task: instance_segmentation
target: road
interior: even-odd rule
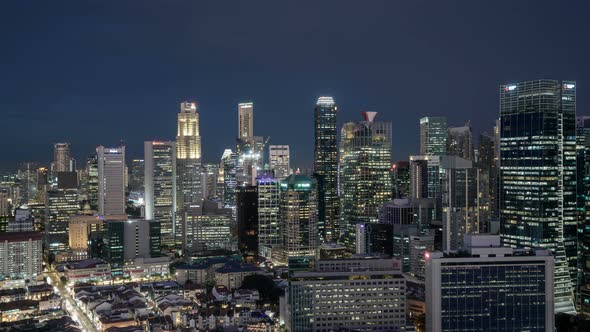
[[[80,324],[82,330],[86,332],[99,332],[96,328],[81,309],[77,305],[73,298],[72,298],[64,285],[63,285],[56,272],[52,271],[53,272],[46,272],[47,276],[51,279],[51,284],[57,289],[57,293],[63,298],[66,305],[66,309],[72,316],[70,317]]]

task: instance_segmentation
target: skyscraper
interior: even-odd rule
[[[270,174],[262,174],[257,177],[258,195],[258,241],[259,255],[267,258],[271,258],[273,249],[277,249],[281,243],[279,215],[280,197],[280,181],[275,177]]]
[[[70,143],[54,143],[54,153],[53,172],[68,172],[72,171],[71,167],[71,158]]]
[[[185,255],[191,255],[195,254],[202,255],[232,249],[232,238],[231,234],[232,212],[230,209],[220,208],[218,204],[212,201],[204,200],[202,205],[190,205],[186,207],[181,211],[183,247],[183,251]]]
[[[426,331],[438,332],[453,331],[554,331],[553,256],[546,250],[519,250],[500,246],[499,236],[489,235],[478,235],[465,237],[465,252],[451,254],[436,252],[426,253]]]
[[[199,116],[196,103],[190,102],[182,102],[180,105],[180,111],[178,115],[178,119],[176,143],[176,158],[177,193],[176,206],[177,210],[183,208],[185,204],[196,203],[200,204],[202,198],[201,175],[201,139],[199,129]]]
[[[356,223],[378,222],[378,209],[382,204],[391,200],[393,188],[392,179],[390,174],[391,160],[391,123],[375,121],[376,112],[363,112],[364,121],[358,122],[351,122],[344,124],[341,134],[340,159],[340,184],[341,224],[344,236],[343,241],[349,248],[355,248]]]
[[[321,177],[321,188],[319,188],[320,201],[319,202],[319,227],[321,239],[327,241],[333,241],[338,239],[340,230],[340,223],[338,193],[338,156],[337,133],[337,107],[332,97],[319,97],[316,104],[314,117],[315,123],[314,169],[315,174]]]
[[[99,214],[104,216],[113,215],[125,215],[125,184],[124,180],[125,176],[125,146],[114,148],[106,148],[100,145],[96,150],[97,154],[98,170],[98,200]]]
[[[258,221],[258,191],[256,186],[244,186],[238,187],[236,195],[237,225],[238,249],[242,254],[245,261],[252,262],[256,262],[258,257],[258,232],[259,228]]]
[[[420,154],[430,156],[444,155],[447,154],[447,148],[448,134],[447,121],[445,117],[425,117],[420,119]]]
[[[46,200],[45,207],[46,211],[45,224],[45,242],[50,253],[54,254],[66,250],[68,243],[68,229],[70,216],[80,213],[80,207],[78,201],[78,193],[77,189],[57,189],[48,191],[46,195]]]
[[[280,182],[281,193],[279,213],[281,223],[280,228],[282,240],[281,249],[281,259],[285,264],[290,257],[309,256],[313,256],[319,243],[318,238],[318,202],[317,183],[312,178],[299,174],[293,174]]]
[[[99,204],[99,188],[98,165],[98,158],[96,153],[87,159],[86,170],[86,174],[87,178],[83,187],[84,192],[86,193],[87,199],[91,209],[98,210]]]
[[[577,259],[576,188],[576,140],[575,136],[576,96],[576,82],[544,79],[500,86],[500,114],[501,118],[500,135],[501,152],[500,173],[500,218],[503,244],[513,247],[535,248],[540,247],[550,250],[555,255],[555,312],[575,312],[573,304],[573,284],[576,277]]]
[[[578,221],[578,264],[579,270],[577,290],[578,294],[577,302],[580,306],[581,313],[590,317],[590,116],[580,116],[576,118],[576,133],[577,147],[576,151],[577,167],[577,199]]]
[[[129,178],[129,191],[136,192],[143,194],[144,192],[144,179],[145,167],[143,159],[132,159],[131,164]]]
[[[209,163],[203,165],[202,174],[202,181],[201,181],[203,189],[203,198],[211,200],[218,200],[218,193],[217,186],[218,182],[219,164],[215,163]]]
[[[247,102],[243,103],[238,103],[238,139],[245,140],[249,140],[254,136],[253,125],[253,102]]]
[[[470,160],[473,160],[474,148],[473,146],[472,129],[470,122],[467,122],[464,126],[460,127],[448,127],[448,155],[455,156]]]
[[[274,173],[275,177],[278,179],[283,179],[291,174],[290,163],[290,150],[288,145],[269,145],[269,158],[270,168]]]
[[[223,169],[224,182],[223,189],[223,203],[225,208],[235,209],[236,205],[236,191],[237,181],[238,155],[230,149],[226,149],[223,154],[221,160],[222,165],[219,169]]]
[[[175,142],[146,141],[144,144],[145,182],[145,216],[147,220],[154,220],[160,223],[161,233],[161,244],[167,246],[174,246],[176,239],[180,245],[181,241],[179,227],[176,223],[176,148]]]
[[[410,193],[410,165],[408,161],[399,161],[396,163],[392,164],[391,168],[393,185],[393,194],[394,198],[405,198],[409,197]]]

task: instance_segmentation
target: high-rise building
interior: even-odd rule
[[[552,255],[546,250],[519,250],[500,246],[500,237],[492,235],[465,236],[465,252],[448,254],[441,252],[426,253],[426,330],[434,332],[452,331],[554,331],[554,312],[553,281],[554,261]]]
[[[384,203],[379,210],[379,222],[382,223],[395,225],[402,224],[416,224],[420,230],[427,230],[434,218],[435,200],[428,198],[415,198],[409,199],[393,199],[392,201]]]
[[[178,115],[178,124],[176,142],[176,159],[177,192],[176,205],[176,209],[180,210],[187,204],[195,203],[199,204],[202,199],[201,172],[201,139],[199,129],[199,116],[196,103],[190,102],[182,102],[180,106],[180,112]]]
[[[238,103],[238,139],[243,140],[250,140],[254,136],[253,111],[253,102],[247,102],[243,103]]]
[[[576,148],[575,126],[576,106],[576,82],[544,79],[504,85],[500,86],[500,114],[501,118],[500,135],[501,152],[500,161],[500,219],[503,244],[512,247],[534,248],[539,247],[550,250],[555,257],[555,312],[575,312],[573,301],[573,288],[577,273]]]
[[[580,313],[586,316],[590,316],[590,116],[580,116],[576,118],[576,137],[577,145],[576,149],[577,171],[577,207],[578,229],[578,270],[577,295],[577,304],[579,305]]]
[[[69,224],[68,239],[69,247],[72,251],[89,252],[89,242],[91,234],[94,233],[101,232],[104,220],[97,216],[91,215],[72,215],[69,219]]]
[[[201,205],[190,205],[181,211],[183,247],[183,252],[187,255],[201,255],[219,251],[232,250],[232,245],[231,227],[232,221],[232,209],[220,208],[218,203],[206,200]]]
[[[499,188],[497,160],[498,159],[494,136],[484,132],[479,137],[478,156],[476,162],[477,167],[481,169],[482,172],[487,173],[489,180],[489,212],[490,218],[496,219],[498,216],[498,188]]]
[[[448,251],[462,249],[463,239],[466,234],[486,233],[489,216],[488,196],[489,192],[489,180],[486,173],[482,172],[479,168],[473,167],[473,161],[454,156],[440,156],[440,170],[441,192],[442,196],[443,250]]]
[[[45,199],[46,193],[48,189],[49,179],[48,169],[44,167],[41,167],[37,169],[37,187],[36,202],[39,203],[43,204],[45,203]]]
[[[470,122],[467,122],[464,126],[460,127],[448,127],[448,143],[447,154],[453,156],[457,156],[465,159],[472,160],[474,159],[474,150],[472,132],[472,128]]]
[[[278,179],[283,179],[291,174],[289,145],[269,145],[269,157],[270,169],[274,172],[274,176]]]
[[[136,258],[145,258],[156,257],[160,255],[160,225],[157,221],[151,220],[133,220],[107,220],[104,224],[104,240],[105,252],[104,259],[110,264],[114,274],[122,273],[122,269],[126,261],[130,261]]]
[[[400,270],[395,268],[396,263],[394,259],[372,258],[364,257],[357,259],[320,260],[315,262],[315,268],[307,271],[295,271],[291,273],[285,301],[285,324],[287,331],[293,332],[316,331],[395,331],[403,329],[406,323],[406,282]]]
[[[161,244],[167,246],[174,246],[177,238],[180,245],[180,229],[176,222],[176,196],[177,192],[176,161],[176,146],[175,142],[168,141],[164,142],[160,141],[146,141],[144,144],[144,156],[145,172],[144,176],[145,204],[145,218],[148,220],[154,220],[160,223],[161,231]]]
[[[53,167],[52,172],[69,172],[74,170],[71,167],[71,161],[72,157],[71,156],[70,143],[54,143],[54,156]]]
[[[9,200],[10,196],[7,190],[3,189],[1,190],[0,191],[0,217],[7,217],[11,215]]]
[[[75,189],[58,189],[48,191],[46,195],[46,202],[45,207],[46,211],[45,222],[45,241],[49,252],[54,254],[67,249],[68,241],[68,227],[70,216],[79,214],[80,210],[78,199],[78,191]]]
[[[447,121],[445,117],[425,117],[420,119],[420,155],[432,156],[445,155],[447,154],[448,134]]]
[[[340,207],[338,199],[338,156],[337,133],[337,107],[332,97],[319,97],[316,104],[314,117],[315,127],[314,166],[314,171],[320,178],[321,188],[318,188],[319,196],[319,226],[321,239],[328,241],[334,241],[338,239],[340,230],[340,220],[339,211]]]
[[[18,177],[20,181],[20,189],[24,204],[34,203],[37,192],[37,186],[38,182],[37,177],[38,176],[37,171],[38,167],[37,163],[33,162],[24,162],[19,164],[18,171]]]
[[[408,161],[399,161],[391,165],[392,178],[393,184],[393,198],[406,198],[410,196],[410,165]]]
[[[229,149],[226,149],[223,154],[221,161],[222,166],[219,169],[223,169],[224,179],[223,192],[224,194],[223,199],[224,207],[227,208],[235,209],[236,205],[236,194],[238,163],[238,154]]]
[[[250,262],[256,262],[258,257],[258,239],[259,230],[258,219],[258,188],[255,186],[251,186],[246,186],[238,187],[236,195],[237,228],[238,248],[243,256],[245,261]]]
[[[125,215],[125,185],[124,181],[125,175],[125,146],[114,148],[106,148],[100,145],[96,150],[97,154],[98,172],[98,202],[99,214],[104,216],[111,215]]]
[[[136,192],[142,194],[144,193],[144,184],[145,168],[145,164],[144,159],[133,159],[131,162],[129,178],[128,188],[130,192]]]
[[[350,248],[354,248],[356,223],[376,222],[378,218],[378,209],[382,204],[391,200],[393,188],[392,179],[390,174],[391,160],[391,123],[374,121],[377,112],[363,112],[364,121],[345,123],[342,129],[340,147],[340,179],[341,227],[344,231],[342,241]]]
[[[203,184],[203,198],[211,200],[215,200],[219,199],[217,187],[218,183],[219,164],[208,163],[203,165],[202,175],[202,179],[201,183]]]
[[[3,280],[8,279],[16,279],[35,280],[37,276],[43,273],[42,261],[42,237],[40,232],[13,232],[11,233],[0,233],[0,276]]]
[[[279,214],[281,223],[280,228],[282,240],[281,246],[280,261],[287,263],[290,257],[309,256],[315,255],[315,251],[319,244],[318,237],[318,199],[317,182],[312,178],[299,174],[293,174],[280,182],[281,192]]]
[[[86,194],[87,199],[91,209],[95,210],[99,210],[99,188],[98,165],[98,158],[96,153],[87,159],[86,168],[86,173],[87,178],[82,188]]]
[[[258,243],[259,255],[266,258],[271,258],[273,250],[280,247],[281,241],[280,223],[279,218],[280,196],[280,181],[275,177],[270,174],[262,174],[257,177],[258,197]]]

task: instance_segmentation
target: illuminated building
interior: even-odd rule
[[[238,103],[238,139],[245,140],[249,140],[254,136],[253,123],[253,102],[248,102],[244,103]]]
[[[49,178],[48,173],[48,169],[44,167],[41,167],[37,169],[37,185],[36,202],[44,204],[45,202],[45,198],[46,192],[48,188]]]
[[[204,200],[202,205],[192,205],[187,207],[181,211],[183,235],[183,251],[186,255],[205,254],[217,251],[230,250],[232,246],[231,242],[232,240],[230,227],[232,222],[232,209],[220,208],[217,203],[208,200]]]
[[[129,191],[133,192],[137,192],[143,195],[144,191],[144,185],[145,167],[145,163],[143,159],[133,159],[131,162],[130,172],[129,179]]]
[[[356,223],[376,222],[378,218],[378,209],[384,203],[392,200],[392,179],[390,174],[391,158],[391,123],[374,121],[377,112],[363,112],[364,120],[356,123],[352,122],[344,124],[341,134],[340,151],[340,182],[341,224],[344,231],[343,243],[350,248],[354,248]]]
[[[226,149],[223,154],[221,161],[223,172],[224,177],[223,182],[224,183],[223,188],[223,203],[225,208],[235,209],[236,205],[236,194],[238,163],[238,154],[233,152],[229,149]]]
[[[399,161],[393,164],[391,169],[393,181],[393,198],[404,198],[409,197],[410,193],[410,169],[408,161]]]
[[[321,179],[321,188],[318,188],[319,196],[319,228],[321,240],[329,242],[337,240],[339,236],[340,228],[340,220],[339,211],[340,207],[338,199],[338,155],[337,132],[337,107],[332,97],[319,97],[316,104],[314,117],[315,129],[314,162],[314,171]]]
[[[280,247],[281,241],[280,223],[279,218],[280,196],[280,181],[275,177],[269,174],[262,174],[257,177],[258,197],[258,241],[259,255],[267,258],[271,258],[273,249]]]
[[[590,116],[580,116],[576,118],[576,137],[577,145],[576,149],[577,169],[577,206],[578,228],[578,263],[577,302],[581,313],[590,317]]]
[[[290,163],[290,150],[288,145],[269,145],[269,157],[270,169],[274,172],[274,176],[278,179],[283,179],[291,174]]]
[[[104,216],[109,215],[125,215],[125,185],[124,181],[125,165],[125,146],[114,148],[107,148],[100,146],[96,149],[97,153],[98,173],[98,202],[99,214]]]
[[[144,199],[145,203],[145,218],[148,220],[154,220],[160,223],[161,231],[161,244],[165,246],[174,246],[177,235],[180,243],[180,230],[176,222],[176,195],[177,191],[176,174],[176,146],[175,142],[146,141],[144,144],[144,162],[145,166],[144,185],[145,195]]]
[[[324,332],[341,330],[360,331],[395,331],[403,329],[406,323],[406,283],[401,271],[395,268],[395,263],[394,259],[370,258],[364,258],[358,259],[319,260],[315,264],[316,268],[305,271],[295,271],[291,273],[288,289],[286,291],[285,311],[285,328],[291,332],[318,331]]]
[[[201,139],[199,129],[199,116],[196,103],[190,102],[182,102],[180,106],[180,111],[178,115],[178,124],[176,142],[176,164],[177,188],[176,209],[179,210],[188,204],[196,203],[199,204],[202,199],[201,172]]]
[[[447,150],[448,134],[447,121],[445,117],[425,117],[420,119],[420,155],[432,156],[447,155]]]
[[[71,167],[71,159],[70,143],[54,143],[54,156],[53,167],[52,172],[66,172],[75,171]]]
[[[22,197],[24,203],[27,204],[35,202],[35,200],[38,188],[37,187],[38,182],[37,177],[38,176],[37,171],[38,167],[36,163],[32,162],[24,162],[19,165],[17,175],[20,181],[20,189]]]
[[[520,250],[500,246],[500,237],[492,235],[479,235],[465,237],[465,252],[457,253],[434,252],[425,254],[426,262],[426,331],[438,332],[451,331],[554,331],[553,265],[554,261],[552,255],[546,250]]]
[[[478,155],[476,164],[483,172],[487,173],[489,180],[489,209],[490,218],[498,218],[498,195],[497,195],[499,186],[498,175],[498,149],[496,148],[496,144],[494,136],[484,132],[479,137]]]
[[[69,230],[68,234],[69,240],[69,248],[73,251],[89,252],[89,242],[90,235],[94,232],[99,232],[102,230],[102,226],[104,222],[100,217],[92,215],[72,215],[69,219]]]
[[[56,253],[67,249],[68,241],[68,226],[70,216],[79,214],[80,210],[78,199],[78,191],[75,189],[58,189],[48,191],[46,195],[46,202],[45,207],[46,211],[45,228],[45,234],[47,247],[50,253]]]
[[[290,257],[309,256],[314,256],[319,243],[318,238],[318,201],[317,182],[312,178],[299,174],[293,174],[280,182],[280,204],[279,213],[280,217],[281,247],[280,260],[285,264]]]
[[[90,206],[92,210],[98,210],[99,194],[99,188],[98,165],[98,159],[96,154],[87,159],[86,168],[86,178],[82,185],[82,188],[86,194],[87,199]]]
[[[42,265],[42,237],[40,232],[14,232],[10,233],[0,233],[0,279],[16,279],[35,280],[37,276],[43,272]]]
[[[9,194],[7,190],[0,190],[0,217],[6,217],[11,215],[10,209],[9,198]]]
[[[114,274],[121,274],[125,262],[132,261],[137,258],[145,258],[156,257],[160,255],[160,225],[157,221],[151,220],[106,220],[103,226],[104,232],[103,238],[105,250],[104,259],[110,264]]]
[[[500,86],[500,114],[501,118],[500,135],[501,152],[500,161],[500,214],[501,232],[503,244],[511,247],[530,248],[540,247],[550,250],[555,257],[555,312],[575,312],[573,304],[573,288],[577,273],[576,160],[575,114],[576,82],[555,80],[534,80]]]
[[[258,231],[259,227],[258,222],[258,190],[256,186],[246,186],[238,187],[236,195],[237,232],[238,244],[238,249],[243,256],[245,261],[250,262],[256,262],[258,257],[258,239]]]
[[[218,183],[218,179],[219,165],[217,164],[203,164],[202,179],[201,183],[203,184],[203,197],[210,200],[217,199],[218,192],[217,187]]]
[[[447,154],[453,156],[457,156],[469,160],[473,160],[474,149],[473,145],[472,130],[470,122],[467,122],[464,126],[460,127],[448,127],[448,150]]]

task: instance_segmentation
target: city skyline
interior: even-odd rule
[[[267,17],[256,3],[230,10],[227,17],[219,17],[216,5],[203,8],[180,4],[158,9],[162,20],[179,16],[149,44],[154,29],[140,30],[156,12],[150,5],[138,10],[121,5],[121,16],[106,12],[104,17],[93,14],[83,23],[71,19],[96,8],[81,4],[73,5],[60,15],[61,9],[53,7],[25,13],[44,28],[22,26],[26,21],[15,21],[12,15],[1,22],[16,35],[6,40],[7,52],[0,56],[0,66],[8,83],[0,92],[4,120],[0,126],[3,142],[8,142],[18,134],[14,121],[28,121],[35,128],[60,128],[56,130],[34,130],[19,146],[3,143],[1,147],[12,160],[2,160],[0,170],[11,169],[14,162],[25,160],[44,162],[51,160],[51,143],[71,142],[73,155],[79,163],[89,156],[97,145],[114,146],[125,140],[130,159],[140,157],[144,140],[169,140],[174,138],[174,114],[180,101],[193,100],[199,104],[202,126],[203,162],[217,161],[225,147],[233,146],[238,124],[222,125],[225,119],[234,118],[238,102],[253,101],[256,105],[256,132],[271,136],[270,144],[291,145],[293,165],[312,165],[313,156],[313,104],[320,95],[332,95],[339,104],[338,125],[356,119],[359,111],[377,111],[384,120],[393,121],[393,160],[401,160],[418,152],[417,119],[424,116],[447,116],[449,126],[459,126],[471,118],[474,134],[491,128],[497,115],[497,89],[500,84],[552,77],[577,81],[583,87],[590,69],[584,60],[589,49],[582,43],[584,27],[580,17],[585,5],[571,4],[567,7],[546,6],[548,2],[535,1],[535,7],[524,1],[510,4],[510,11],[504,11],[502,4],[425,5],[420,3],[400,5],[378,3],[364,6],[332,6],[328,3],[289,10],[315,23],[307,28],[285,16]],[[221,24],[242,13],[252,15],[239,38],[234,37],[232,28],[221,28]],[[344,20],[359,16],[351,26],[339,25],[340,32],[318,18],[328,12]],[[307,52],[323,44],[328,39],[337,57]],[[280,41],[281,51],[273,51],[267,43],[284,34],[293,34],[290,44]],[[46,57],[27,51],[48,39],[54,40],[45,50]],[[520,44],[501,37],[509,34],[527,34],[530,38]],[[189,21],[198,27],[205,24],[220,28],[221,32],[199,33]],[[582,88],[578,100],[580,114],[584,114],[589,102]],[[543,38],[558,38],[561,42],[547,53]],[[283,120],[286,115],[293,121],[293,126],[277,128],[269,125]],[[563,26],[567,35],[541,23],[550,16],[554,26]],[[124,44],[126,49],[121,54],[105,57],[109,49],[117,49]],[[81,42],[80,49],[99,49],[95,52],[80,51],[70,52],[74,42]],[[114,41],[103,32],[121,28],[121,33]],[[490,16],[476,21],[469,13],[490,12]],[[46,64],[43,68],[24,66],[34,60]],[[78,27],[69,32],[60,30],[61,23]],[[278,26],[277,31],[259,34],[268,25]],[[236,47],[255,52],[251,55],[233,52]],[[520,59],[531,52],[537,55],[524,63]],[[20,6],[10,6],[5,13],[23,10]],[[497,21],[508,28],[496,34]],[[93,44],[79,40],[86,33]],[[345,47],[352,43],[358,46],[350,52]],[[162,69],[152,68],[154,63],[163,63]],[[393,47],[382,40],[396,40]],[[133,9],[135,15],[124,15]],[[18,39],[31,41],[24,45]]]

